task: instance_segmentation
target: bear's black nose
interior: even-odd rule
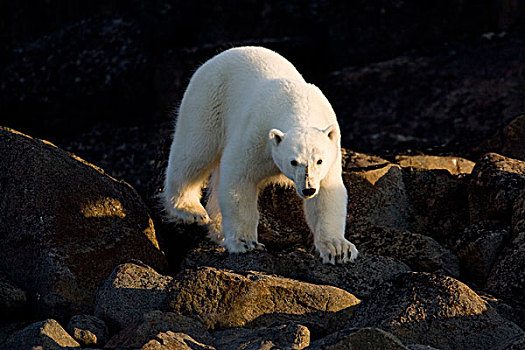
[[[316,191],[316,189],[314,188],[307,188],[302,190],[303,195],[307,196],[308,197],[313,195]]]

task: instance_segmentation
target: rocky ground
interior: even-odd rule
[[[231,13],[222,2],[164,1],[148,2],[137,0],[125,6],[119,1],[74,2],[63,8],[53,1],[30,8],[23,2],[0,4],[0,12],[11,14],[0,23],[0,102],[0,348],[21,349],[35,348],[232,349],[519,349],[525,348],[525,52],[525,30],[519,25],[525,2],[490,0],[480,6],[469,0],[432,1],[423,6],[417,1],[356,1],[351,7],[346,1],[243,2]],[[172,113],[192,72],[200,63],[227,47],[246,44],[264,45],[282,53],[325,92],[335,108],[343,133],[344,180],[349,194],[347,236],[362,253],[354,263],[342,266],[322,265],[314,251],[298,197],[290,190],[268,187],[260,198],[259,235],[267,250],[232,256],[207,240],[201,227],[167,224],[157,203],[173,128]]]

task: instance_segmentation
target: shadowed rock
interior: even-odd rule
[[[141,259],[160,269],[166,268],[166,260],[158,245],[153,224],[141,199],[129,185],[105,175],[102,170],[46,142],[35,139],[6,128],[0,128],[0,165],[3,170],[0,174],[0,192],[4,194],[0,202],[0,243],[3,247],[0,253],[0,268],[6,272],[10,279],[36,298],[39,311],[43,315],[66,318],[76,314],[91,312],[97,287],[116,265],[129,259]]]
[[[70,335],[84,347],[103,346],[106,342],[108,334],[108,330],[103,320],[90,315],[75,315],[70,320],[66,328]]]
[[[316,341],[307,349],[316,350],[339,350],[348,349],[371,350],[381,349],[382,350],[408,350],[401,342],[401,341],[391,334],[380,329],[374,328],[363,328],[361,329],[351,329],[343,330]]]
[[[350,322],[351,327],[377,327],[392,333],[404,343],[408,343],[429,345],[441,349],[480,348],[503,349],[515,339],[523,335],[523,331],[518,326],[502,317],[480,297],[464,284],[450,277],[421,273],[411,273],[402,275],[394,281],[386,283],[373,294],[368,300],[358,307],[355,316]]]
[[[2,344],[2,348],[7,349],[29,349],[33,347],[40,346],[46,349],[58,349],[66,347],[71,347],[75,348],[80,347],[80,344],[69,335],[55,319],[47,319],[45,321],[34,323],[19,331],[15,332]]]

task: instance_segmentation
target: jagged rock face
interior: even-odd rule
[[[6,128],[0,128],[0,163],[3,170],[0,174],[0,191],[3,195],[0,201],[0,243],[3,248],[0,253],[0,266],[12,281],[28,292],[36,303],[41,315],[64,318],[81,313],[91,313],[98,284],[109,274],[116,264],[132,258],[141,259],[158,268],[166,268],[166,260],[159,248],[152,221],[144,204],[133,188],[104,174],[101,170],[57,148],[52,144],[31,138]]]
[[[55,319],[48,319],[41,322],[37,322],[30,325],[19,331],[13,333],[2,345],[3,348],[8,349],[28,349],[39,346],[48,349],[58,349],[66,347],[78,348],[81,345],[69,335]]]
[[[104,321],[96,317],[89,315],[75,315],[70,320],[66,328],[69,334],[80,344],[85,347],[102,346],[107,342],[108,330]]]
[[[375,326],[392,333],[405,343],[416,343],[430,345],[440,349],[475,348],[486,348],[503,349],[515,339],[523,335],[523,331],[518,326],[502,317],[480,297],[464,284],[450,277],[422,273],[410,273],[402,275],[392,282],[388,282],[376,290],[372,296],[357,309],[355,317],[350,321],[350,325],[356,327],[366,327]]]

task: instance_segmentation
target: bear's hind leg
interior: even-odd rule
[[[219,203],[218,192],[220,176],[220,168],[218,165],[213,171],[210,179],[208,183],[208,189],[207,198],[206,209],[208,213],[210,220],[208,224],[208,238],[215,242],[215,243],[220,244],[224,241],[224,237],[222,233],[222,215],[220,209]]]
[[[202,188],[208,178],[211,171],[218,162],[217,147],[213,152],[208,150],[213,147],[198,146],[185,147],[181,145],[176,135],[170,153],[168,167],[166,174],[165,188],[163,193],[165,210],[169,219],[176,222],[180,221],[187,224],[196,223],[202,225],[208,223],[210,219],[207,212],[200,202],[202,194]]]

